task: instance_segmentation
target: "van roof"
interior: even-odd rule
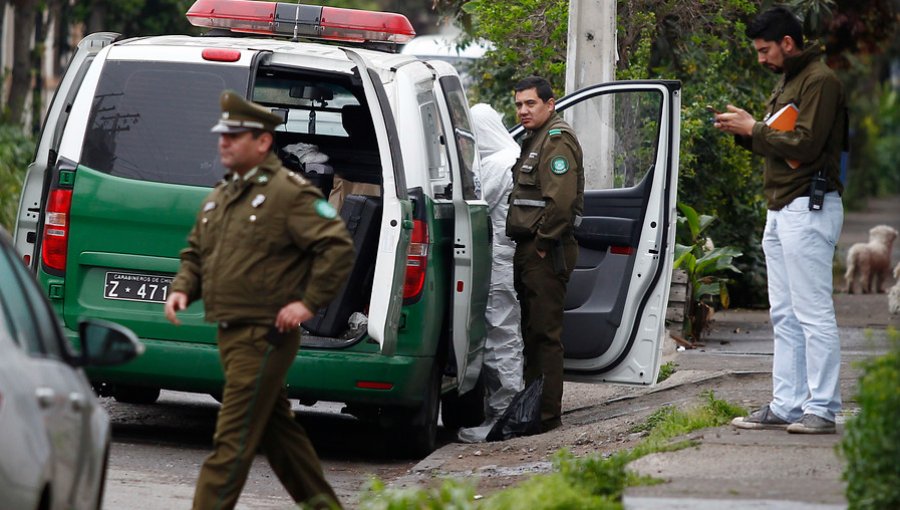
[[[179,52],[184,48],[195,48],[199,50],[206,48],[224,48],[257,51],[269,51],[278,56],[290,55],[298,58],[290,58],[291,62],[299,66],[343,72],[350,72],[354,66],[345,53],[342,46],[315,42],[292,42],[279,39],[260,37],[200,37],[181,35],[164,35],[129,39],[115,43],[115,46],[126,46],[143,53],[142,49],[147,49],[147,60],[160,59],[161,55],[153,52],[157,50]],[[371,67],[381,70],[390,69],[404,63],[416,60],[414,56],[391,53],[355,47],[346,47],[365,58]]]

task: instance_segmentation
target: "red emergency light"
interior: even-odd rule
[[[409,20],[401,14],[322,6],[246,0],[196,0],[186,14],[190,23],[198,27],[227,29],[236,32],[281,36],[306,37],[337,41],[362,43],[366,42],[403,44],[415,37],[415,32]]]

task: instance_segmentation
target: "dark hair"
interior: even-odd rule
[[[803,33],[802,26],[797,18],[786,8],[782,6],[777,6],[769,9],[758,15],[747,27],[744,34],[751,39],[762,39],[765,41],[780,42],[785,36],[790,36],[793,40],[798,49],[803,49]]]
[[[521,80],[515,84],[514,89],[515,93],[534,88],[538,96],[542,101],[546,102],[552,98],[554,98],[553,90],[549,82],[544,78],[536,76],[530,76]]]

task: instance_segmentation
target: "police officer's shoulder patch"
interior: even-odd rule
[[[315,201],[314,206],[316,213],[320,216],[327,219],[334,219],[337,215],[337,211],[330,203],[325,200],[320,198]]]
[[[566,173],[569,169],[569,163],[567,159],[563,156],[556,156],[551,159],[550,164],[550,168],[553,173],[557,175],[562,175]]]
[[[562,130],[560,129],[551,129],[548,131],[548,135],[551,136],[558,136],[562,134]]]

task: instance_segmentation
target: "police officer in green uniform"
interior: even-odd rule
[[[218,322],[218,346],[225,375],[225,385],[214,437],[214,451],[203,463],[194,497],[193,509],[229,509],[235,507],[257,449],[261,445],[274,472],[295,501],[329,509],[340,504],[324,477],[321,464],[303,428],[294,419],[284,386],[286,374],[298,351],[300,339],[299,325],[331,300],[345,280],[353,261],[353,246],[343,222],[314,185],[284,167],[272,150],[275,127],[283,122],[279,116],[230,90],[221,94],[222,117],[211,130],[219,135],[219,153],[222,164],[230,171],[204,201],[181,257],[181,265],[164,308],[167,318],[179,325],[176,313],[198,298],[203,298],[207,320]]]
[[[555,112],[555,100],[549,83],[541,77],[528,77],[515,85],[515,103],[519,120],[527,130],[520,157],[513,167],[514,183],[507,220],[507,234],[517,242],[514,260],[514,284],[521,305],[526,384],[544,375],[541,403],[542,432],[561,426],[561,403],[563,388],[563,346],[561,340],[566,286],[577,259],[578,250],[573,230],[582,213],[584,182],[581,147],[572,128]]]

